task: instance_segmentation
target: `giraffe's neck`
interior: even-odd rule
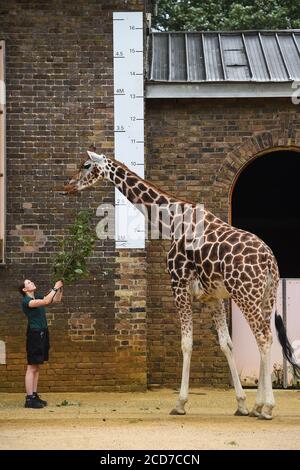
[[[146,181],[130,170],[124,165],[119,162],[106,157],[107,161],[105,169],[105,175],[108,180],[113,183],[116,188],[144,215],[148,217],[148,228],[151,229],[151,237],[156,238],[173,239],[177,233],[181,233],[180,228],[181,215],[183,211],[183,207],[187,204],[190,206],[194,204],[179,199],[163,191]]]
[[[107,161],[105,174],[107,179],[113,183],[114,185],[131,203],[143,205],[147,208],[154,204],[166,206],[183,202],[171,195],[162,191],[143,179],[123,165],[116,161],[106,157]]]

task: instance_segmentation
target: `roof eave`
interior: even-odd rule
[[[292,85],[292,81],[280,82],[250,82],[205,82],[189,83],[179,82],[175,83],[163,82],[146,82],[146,98],[152,99],[157,98],[244,98],[257,98],[268,97],[273,98],[287,97],[291,98],[298,91],[290,85]]]

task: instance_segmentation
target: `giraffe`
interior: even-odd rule
[[[124,164],[94,151],[88,151],[88,158],[82,162],[78,171],[64,187],[64,194],[72,194],[94,185],[97,181],[106,179],[119,189],[130,202],[145,207],[149,214],[153,207],[163,206],[167,210],[168,216],[167,221],[158,216],[160,227],[169,228],[171,245],[167,255],[167,269],[170,275],[171,286],[181,326],[181,346],[183,359],[181,385],[178,400],[170,414],[179,415],[186,415],[185,406],[188,400],[190,366],[193,343],[192,301],[196,298],[210,305],[221,348],[228,362],[236,395],[237,407],[235,415],[242,416],[248,415],[268,420],[272,419],[272,411],[275,404],[272,388],[270,355],[272,340],[270,321],[275,304],[279,278],[277,262],[270,248],[256,235],[234,227],[223,221],[204,208],[197,212],[197,204],[177,198],[165,192],[128,169]],[[229,298],[233,299],[244,315],[256,340],[260,355],[260,370],[255,404],[249,414],[246,402],[246,396],[240,381],[233,354],[233,347],[227,324],[224,301]],[[281,317],[275,313],[275,323],[283,352],[294,368],[295,373],[299,374],[300,369],[295,360]],[[188,212],[191,218],[184,218]]]

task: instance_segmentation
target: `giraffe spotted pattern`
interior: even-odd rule
[[[142,205],[146,213],[152,217],[151,224],[158,224],[160,234],[164,230],[169,230],[171,246],[167,256],[167,268],[169,273],[176,306],[180,319],[181,327],[183,362],[181,387],[178,402],[170,414],[185,414],[185,405],[188,399],[189,376],[193,339],[192,308],[192,297],[196,297],[210,304],[221,348],[227,359],[235,389],[238,407],[236,415],[248,415],[245,393],[242,388],[232,352],[232,343],[228,330],[224,305],[224,299],[232,298],[242,311],[254,335],[260,352],[261,360],[260,372],[256,402],[250,415],[271,420],[274,403],[271,380],[270,351],[272,340],[270,321],[275,302],[279,279],[279,274],[276,260],[270,248],[254,234],[236,228],[224,222],[205,209],[198,211],[199,207],[192,202],[179,199],[163,191],[131,171],[123,164],[104,155],[88,152],[89,159],[81,164],[79,170],[64,188],[67,193],[75,193],[92,186],[101,179],[109,180],[133,204]],[[163,217],[160,210],[152,211],[156,208],[163,207],[169,217]]]

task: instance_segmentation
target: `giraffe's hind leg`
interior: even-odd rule
[[[249,416],[252,416],[268,420],[272,419],[272,409],[274,408],[275,404],[272,388],[271,375],[271,353],[272,337],[270,325],[270,314],[265,311],[265,315],[261,313],[263,308],[262,302],[249,302],[241,304],[239,299],[234,299],[239,306],[244,314],[255,337],[260,354],[260,371],[257,394],[255,404]]]
[[[210,302],[213,309],[213,317],[216,327],[218,334],[219,341],[221,349],[226,357],[228,362],[235,390],[238,407],[235,413],[236,416],[247,416],[249,412],[246,405],[246,396],[242,387],[232,351],[233,347],[232,343],[227,326],[226,315],[224,304],[222,300],[215,300]]]
[[[272,419],[272,411],[275,405],[272,387],[271,372],[271,354],[272,336],[270,323],[271,321],[271,317],[276,300],[277,286],[276,282],[273,282],[272,277],[269,276],[262,304],[262,308],[263,322],[261,326],[263,334],[263,341],[258,342],[261,358],[259,385],[257,394],[260,402],[264,401],[264,407],[257,407],[255,403],[252,413],[257,416],[259,412],[259,418],[264,419]],[[263,395],[262,400],[260,395]]]
[[[249,416],[256,416],[261,419],[272,420],[272,411],[275,405],[275,402],[273,394],[271,376],[271,354],[272,336],[270,326],[269,324],[265,323],[263,327],[264,332],[258,336],[256,338],[260,353],[260,373],[259,382],[255,404]]]
[[[264,406],[261,413],[259,417],[260,419],[264,419],[271,420],[272,418],[272,411],[275,405],[275,402],[272,388],[271,371],[271,352],[272,336],[270,331],[270,337],[267,344],[266,342],[263,347],[260,352],[261,352],[261,356],[262,368],[263,376],[262,377],[264,394],[265,394],[264,399]]]

